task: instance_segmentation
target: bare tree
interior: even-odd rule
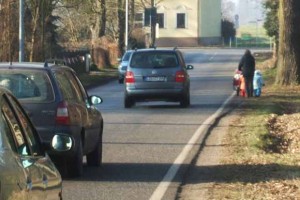
[[[230,0],[222,0],[222,16],[223,20],[230,21],[232,22],[234,19],[234,17],[235,13],[234,13],[236,5]]]

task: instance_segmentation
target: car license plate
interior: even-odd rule
[[[144,77],[145,82],[146,81],[153,82],[165,82],[166,81],[166,77],[162,76],[151,76],[149,77]]]

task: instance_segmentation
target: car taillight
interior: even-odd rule
[[[135,80],[133,72],[129,71],[127,71],[125,75],[125,83],[134,83],[135,81]]]
[[[175,81],[178,82],[185,82],[186,78],[185,73],[182,71],[177,71],[176,74]]]
[[[56,124],[63,125],[68,125],[70,124],[70,120],[69,115],[67,104],[67,103],[63,101],[59,103],[57,108],[56,117]]]

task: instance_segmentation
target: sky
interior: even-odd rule
[[[265,17],[264,14],[264,10],[262,4],[263,0],[230,0],[236,4],[236,10],[234,11],[239,17],[239,23],[240,25],[252,23],[256,23],[257,22],[261,24],[262,23],[263,23]]]

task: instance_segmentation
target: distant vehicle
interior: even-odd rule
[[[11,90],[28,113],[32,121],[41,137],[42,141],[49,144],[56,133],[62,133],[71,136],[75,142],[75,148],[71,151],[63,154],[50,151],[49,154],[63,175],[71,177],[82,175],[83,165],[83,156],[86,155],[88,166],[100,166],[102,161],[102,143],[103,119],[101,114],[94,105],[101,103],[102,99],[96,95],[89,96],[73,70],[66,66],[47,63],[0,63],[0,84]]]
[[[125,108],[129,108],[139,101],[150,101],[154,100],[165,101],[179,101],[181,107],[188,107],[190,104],[190,79],[187,70],[193,69],[193,65],[186,65],[182,53],[177,49],[168,50],[164,49],[141,49],[133,52],[126,71],[124,83],[125,83],[124,106]]]
[[[59,172],[45,151],[50,150],[54,151],[59,154],[69,150],[73,148],[73,142],[70,136],[59,134],[53,135],[49,144],[42,145],[38,133],[20,104],[14,96],[6,89],[0,87],[0,143],[0,176],[1,184],[0,199],[4,200],[13,199],[62,199],[62,180]]]
[[[128,62],[133,51],[134,50],[129,50],[125,52],[118,67],[119,78],[118,79],[118,80],[121,85],[124,81],[124,76],[127,69]]]

